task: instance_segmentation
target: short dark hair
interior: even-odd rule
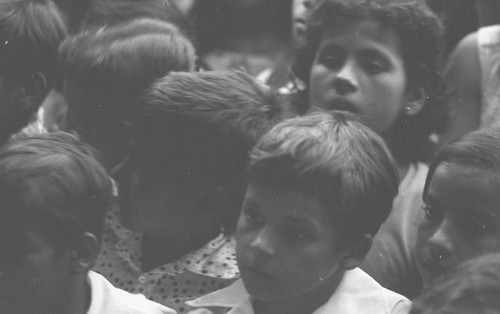
[[[263,137],[252,151],[248,171],[249,181],[258,184],[265,184],[300,192],[317,198],[326,209],[341,207],[339,212],[334,213],[341,236],[342,243],[348,244],[361,239],[366,233],[374,235],[390,213],[394,197],[397,195],[399,182],[397,168],[383,140],[376,134],[358,122],[347,120],[344,115],[317,111],[301,117],[288,120],[277,125]]]
[[[407,80],[409,89],[417,91],[422,88],[427,96],[426,103],[423,109],[415,116],[402,116],[395,124],[396,143],[393,152],[397,159],[412,161],[419,160],[425,160],[429,158],[432,146],[428,136],[435,132],[443,132],[447,119],[447,109],[440,98],[443,90],[442,78],[439,74],[441,56],[443,41],[443,32],[442,27],[438,19],[422,0],[318,0],[311,13],[307,24],[308,32],[308,42],[297,58],[297,63],[294,70],[297,76],[304,80],[309,81],[310,70],[326,29],[340,18],[347,18],[355,21],[367,19],[374,19],[383,26],[395,31],[400,41]]]
[[[424,188],[424,195],[426,195],[431,181],[435,171],[438,166],[443,163],[452,163],[467,167],[485,170],[489,173],[500,175],[500,129],[496,128],[488,128],[479,130],[469,133],[458,139],[443,146],[436,154],[429,166],[429,169]]]
[[[76,103],[68,102],[68,119],[66,129],[71,130],[77,125],[84,129],[93,129],[95,134],[116,142],[127,142],[127,133],[124,124],[125,116],[129,108],[142,91],[157,79],[172,71],[188,71],[194,69],[195,59],[195,52],[191,42],[182,35],[172,24],[152,19],[139,19],[128,23],[86,32],[69,38],[63,42],[60,48],[60,57],[59,62],[61,74],[67,84],[77,88],[88,100],[89,105],[84,107]],[[76,129],[85,141],[85,131]]]
[[[27,81],[35,74],[42,73],[47,81],[47,91],[56,83],[57,63],[57,49],[60,43],[66,36],[66,28],[61,14],[56,5],[51,0],[6,0],[0,2],[0,74],[4,77],[19,83]],[[34,107],[34,112],[39,107]]]
[[[470,314],[468,313],[481,314],[496,313],[500,312],[500,300],[497,295],[500,295],[500,254],[487,254],[462,263],[432,287],[421,295],[413,300],[412,305],[411,314],[443,314],[447,313],[460,314]]]
[[[27,228],[36,228],[61,248],[71,244],[75,237],[84,232],[90,232],[100,239],[102,235],[105,215],[114,204],[113,195],[113,185],[105,170],[94,157],[91,149],[77,140],[73,135],[62,133],[51,133],[30,137],[20,137],[7,143],[0,151],[0,222],[2,230],[23,226]]]
[[[130,112],[130,123],[135,144],[132,153],[132,160],[134,155],[148,156],[151,160],[145,166],[152,169],[153,173],[159,173],[163,167],[174,167],[178,180],[195,186],[220,185],[228,189],[232,208],[241,208],[245,183],[244,175],[249,150],[265,132],[278,122],[292,115],[274,92],[243,72],[224,72],[210,71],[189,73],[172,73],[157,81],[144,95]],[[228,231],[233,230],[239,211],[223,214],[221,219]]]
[[[100,0],[96,1],[92,1],[83,17],[81,28],[83,31],[89,28],[99,28],[105,26],[111,26],[129,22],[135,19],[142,18],[150,18],[173,24],[180,30],[182,34],[192,40],[194,40],[194,32],[193,27],[188,19],[180,12],[175,4],[170,0]]]

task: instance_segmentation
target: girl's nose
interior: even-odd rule
[[[355,65],[353,61],[347,60],[337,74],[334,81],[333,86],[336,91],[338,95],[345,95],[356,92],[358,90],[357,73]]]

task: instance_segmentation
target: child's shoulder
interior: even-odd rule
[[[88,277],[91,289],[91,304],[87,314],[92,314],[109,313],[120,314],[135,313],[139,314],[143,313],[154,314],[175,314],[175,311],[162,305],[147,299],[141,294],[132,294],[121,289],[115,287],[102,276],[96,273],[91,271]]]
[[[408,313],[412,303],[405,297],[383,287],[361,269],[356,268],[345,273],[344,277],[334,293],[327,303],[314,312],[314,314],[321,313],[356,313],[361,314],[365,313],[376,314],[389,314]]]

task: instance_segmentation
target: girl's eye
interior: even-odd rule
[[[334,55],[327,55],[322,58],[322,64],[329,68],[336,69],[336,68],[340,68],[342,65],[343,60],[338,56]]]
[[[435,222],[441,221],[443,219],[443,215],[442,211],[430,205],[426,204],[422,206],[422,208],[425,213],[425,215],[428,221]]]
[[[370,61],[372,62],[368,62],[365,66],[366,71],[371,74],[378,74],[386,71],[385,65],[382,62],[378,61]]]
[[[292,229],[287,232],[287,233],[289,237],[293,240],[303,240],[307,238],[308,237],[307,233],[302,230],[294,229]]]

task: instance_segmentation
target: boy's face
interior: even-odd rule
[[[467,260],[487,253],[500,252],[500,198],[498,177],[489,174],[485,171],[458,164],[445,162],[439,165],[435,170],[427,192],[424,196],[424,208],[426,215],[419,227],[417,235],[417,263],[425,286],[429,286],[433,281],[440,277],[452,268]]]
[[[314,3],[314,0],[293,0],[292,11],[292,35],[298,47],[303,47],[306,43],[306,20],[308,12],[309,7]]]
[[[177,180],[178,176],[173,173],[168,161],[159,162],[157,158],[149,159],[154,153],[141,153],[145,155],[143,159],[132,157],[121,167],[116,177],[119,184],[121,203],[120,202],[121,216],[125,225],[130,229],[150,235],[170,238],[187,226],[187,220],[193,218],[190,214],[196,206],[196,200],[191,191]]]
[[[340,279],[346,269],[341,265],[345,258],[349,257],[347,250],[339,248],[339,240],[332,214],[326,209],[314,198],[307,197],[301,193],[259,184],[250,183],[247,189],[242,212],[238,221],[236,239],[237,259],[243,281],[250,295],[257,300],[266,301],[286,300],[292,298],[324,292],[325,287],[332,287],[336,281]]]
[[[399,38],[394,30],[382,27],[377,21],[369,19],[358,21],[341,18],[336,22],[331,24],[326,30],[320,43],[310,74],[310,104],[329,110],[341,111],[366,125],[379,134],[383,134],[393,126],[403,110],[407,101],[407,80]]]
[[[12,235],[7,239],[3,238],[0,248],[0,313],[54,313],[58,303],[63,301],[67,291],[70,287],[70,277],[67,256],[59,251],[50,240],[38,232],[26,231]]]

